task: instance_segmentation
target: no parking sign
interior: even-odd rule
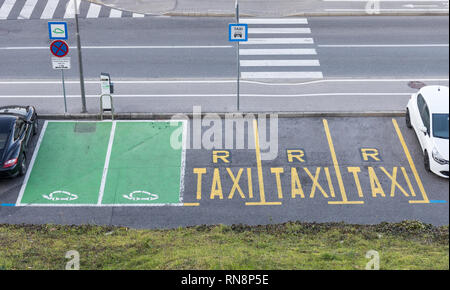
[[[51,43],[50,48],[51,53],[56,57],[65,57],[69,52],[69,48],[68,44],[64,41],[60,40],[56,40]]]

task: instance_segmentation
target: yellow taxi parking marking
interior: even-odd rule
[[[342,198],[342,201],[330,201],[327,203],[332,204],[362,204],[365,202],[363,201],[348,201],[343,181],[338,162],[336,155],[332,138],[330,132],[327,119],[323,119],[323,123],[331,155],[334,167],[340,190]]]
[[[381,161],[379,150],[375,148],[361,148],[361,154],[363,161]]]
[[[259,184],[260,200],[259,202],[247,202],[244,204],[249,205],[280,205],[283,203],[279,202],[266,202],[265,194],[264,189],[263,172],[262,167],[261,156],[259,138],[258,127],[257,120],[253,120],[253,124],[255,143],[257,167],[258,179]]]
[[[395,120],[392,120],[410,168],[399,165],[390,167],[369,165],[370,166],[348,166],[340,167],[328,121],[323,119],[323,125],[329,151],[331,156],[332,166],[328,167],[307,167],[303,166],[307,161],[307,151],[297,147],[284,150],[284,157],[289,166],[267,167],[263,168],[257,119],[253,121],[253,127],[256,163],[255,169],[248,167],[230,167],[232,161],[232,150],[211,150],[213,168],[193,168],[197,189],[196,190],[196,199],[191,203],[185,203],[184,206],[198,206],[204,194],[210,200],[242,200],[246,206],[263,205],[281,205],[283,199],[328,199],[328,204],[336,205],[343,204],[365,204],[365,198],[371,198],[375,199],[393,197],[406,198],[409,203],[430,203],[420,179],[404,139]],[[360,155],[362,162],[383,162],[380,150],[374,147],[363,147],[356,150]],[[264,174],[268,174],[269,182],[274,191],[272,197],[276,200],[267,201]],[[416,196],[415,187],[412,183],[410,176],[412,173],[422,194],[423,200],[409,200]],[[259,194],[254,188],[253,180],[259,186]],[[201,191],[207,185],[206,192]],[[203,184],[206,179],[208,185]]]
[[[415,178],[418,186],[421,192],[423,200],[409,200],[409,203],[416,204],[425,203],[429,203],[429,200],[425,191],[425,190],[418,173],[407,146],[403,136],[398,125],[397,121],[394,119],[392,119],[392,122],[396,131],[398,137],[403,148],[404,152],[409,164]],[[409,178],[407,181],[409,186],[410,184]]]

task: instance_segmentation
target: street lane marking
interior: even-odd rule
[[[17,0],[5,0],[5,1],[1,7],[0,10],[0,20],[6,20],[13,7],[16,1]]]
[[[323,124],[325,131],[333,163],[341,194],[342,198],[342,201],[328,201],[329,204],[362,204],[365,202],[363,201],[348,201],[348,200],[345,189],[344,184],[339,166],[334,146],[332,138],[330,132],[327,119],[323,119]]]
[[[113,120],[110,135],[105,162],[103,172],[102,179],[100,187],[97,205],[101,205],[102,203],[105,188],[107,176],[108,176],[108,169],[110,161],[113,143],[114,141],[115,132],[116,128],[116,122],[114,121]]]
[[[249,34],[309,34],[311,33],[311,29],[309,28],[249,28],[248,31]]]
[[[111,9],[109,17],[112,18],[118,18],[122,17],[122,11],[120,10],[115,9]]]
[[[231,48],[234,46],[228,45],[206,45],[202,46],[82,46],[83,49],[193,49],[202,48],[200,49],[207,48]],[[50,48],[46,47],[0,47],[0,50],[47,50]],[[75,45],[68,48],[72,49],[76,49]]]
[[[247,42],[242,42],[242,45],[265,44],[313,44],[314,42],[312,38],[249,38]]]
[[[267,83],[255,81],[243,80],[241,81],[246,83],[273,86],[279,85],[286,86],[292,85],[297,86],[307,85],[319,83],[348,82],[407,82],[412,79],[324,79],[322,80],[317,80],[298,83]],[[233,80],[118,80],[113,83],[130,84],[150,84],[154,83],[158,84],[175,83],[234,83],[237,81]],[[62,82],[59,80],[21,80],[1,81],[0,79],[0,85],[23,84],[59,84]],[[447,82],[450,80],[445,78],[439,79],[419,79],[414,80],[425,82]],[[94,84],[99,84],[101,81],[93,80],[86,80],[85,83]],[[79,81],[73,81],[69,80],[64,83],[69,84],[79,84]]]
[[[261,158],[260,145],[259,140],[258,125],[257,120],[253,120],[253,124],[255,143],[255,148],[257,167],[258,181],[259,185],[260,197],[260,201],[258,202],[247,202],[244,204],[249,205],[280,205],[283,203],[279,202],[266,202],[264,188],[263,174]]]
[[[132,17],[137,18],[145,17],[145,15],[144,14],[134,13],[133,12]]]
[[[64,16],[63,18],[74,18],[75,16],[75,0],[70,0],[67,4]],[[77,5],[77,10],[79,13],[80,9],[81,1],[76,1]]]
[[[27,1],[24,5],[19,15],[18,19],[29,19],[38,1],[39,0],[27,0]]]
[[[417,204],[424,203],[429,203],[429,199],[428,198],[421,180],[416,168],[405,141],[397,122],[395,119],[391,119],[398,137],[404,151],[405,155],[407,159],[414,176],[421,192],[423,199],[424,200],[410,200],[409,203]]]
[[[241,72],[242,79],[243,78],[256,78],[254,79],[263,78],[284,78],[288,79],[295,78],[305,78],[309,79],[314,78],[323,78],[323,76],[322,72]]]
[[[240,60],[241,67],[242,66],[320,66],[319,60]]]
[[[42,14],[40,18],[43,19],[52,19],[59,2],[59,0],[49,0],[46,5]]]
[[[240,49],[239,52],[240,55],[316,55],[317,51],[314,49]]]
[[[242,23],[251,24],[308,24],[308,22],[306,18],[240,18],[240,22]]]
[[[346,44],[342,45],[334,44],[327,44],[329,45],[321,44],[323,45],[318,45],[318,47],[331,48],[398,48],[419,47],[449,47],[449,44]]]
[[[99,15],[101,10],[101,6],[97,4],[91,3],[87,14],[86,18],[97,18]]]

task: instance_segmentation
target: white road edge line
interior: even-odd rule
[[[369,78],[371,79],[330,79],[316,80],[307,82],[295,83],[269,83],[247,80],[241,80],[241,82],[254,84],[269,85],[305,85],[317,83],[336,82],[402,82],[414,80],[415,81],[443,82],[447,82],[450,80],[447,78],[428,78],[419,78],[397,79],[375,79]],[[235,83],[237,80],[134,80],[136,81],[131,80],[127,81],[123,80],[118,80],[113,83],[122,84],[159,84],[182,83],[204,83],[208,84],[213,83]],[[61,80],[47,81],[48,80],[38,81],[32,80],[28,81],[0,81],[0,85],[27,84],[61,84]],[[88,80],[84,83],[91,84],[99,84],[100,81]],[[65,84],[79,84],[79,81],[66,81]]]
[[[105,161],[102,178],[99,193],[97,204],[97,205],[101,205],[104,193],[108,171],[110,161],[111,153],[115,135],[116,125],[116,121],[112,121],[112,125],[110,135]]]
[[[16,206],[21,206],[21,202],[26,188],[37,156],[44,137],[44,135],[46,131],[48,123],[48,121],[45,121],[35,148],[31,161],[24,179],[24,181],[20,190],[19,195],[16,202]]]

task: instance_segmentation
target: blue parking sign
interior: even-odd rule
[[[233,41],[237,42],[244,41],[248,41],[248,25],[246,24],[229,24],[229,41]]]

